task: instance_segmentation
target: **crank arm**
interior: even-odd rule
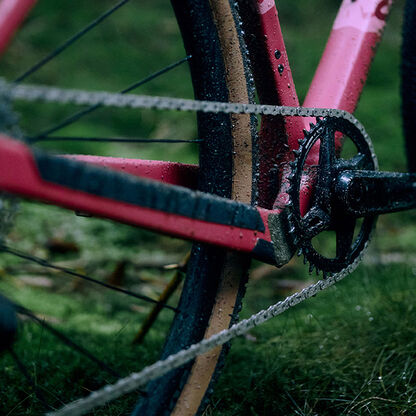
[[[0,190],[26,198],[33,199],[92,215],[102,217],[186,239],[219,246],[249,253],[254,257],[272,264],[276,264],[270,229],[276,234],[276,224],[280,224],[280,216],[274,211],[267,210],[175,185],[168,184],[79,161],[68,157],[56,156],[33,148],[19,141],[0,135]],[[279,238],[279,245],[284,246],[283,238]],[[282,236],[287,235],[286,231],[279,231]]]
[[[408,173],[382,172],[374,171],[343,171],[338,177],[335,186],[335,196],[340,208],[350,215],[357,217],[364,217],[412,209],[416,208],[416,174]]]

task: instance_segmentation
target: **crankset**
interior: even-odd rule
[[[300,142],[299,148],[295,153],[296,157],[292,165],[289,194],[291,200],[289,218],[293,226],[299,255],[303,254],[310,266],[310,270],[322,271],[324,276],[339,273],[358,261],[369,240],[378,215],[386,213],[416,208],[416,175],[407,173],[380,172],[371,143],[354,124],[345,119],[327,117],[317,122]],[[334,235],[333,252],[329,255],[321,252],[315,238],[324,231],[331,231]],[[345,145],[353,143],[354,151],[345,158],[335,147],[336,139],[341,139]],[[302,206],[302,183],[307,180],[313,193],[308,206]],[[314,164],[309,161],[311,149],[319,143],[319,162]]]

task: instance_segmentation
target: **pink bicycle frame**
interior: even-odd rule
[[[305,107],[331,108],[354,112],[367,77],[370,66],[385,25],[386,18],[394,0],[344,0],[341,5],[324,52],[303,105]],[[258,91],[262,103],[292,106],[299,105],[278,17],[277,9],[274,0],[258,0],[257,5],[256,39],[262,43],[254,49],[267,52],[266,59],[261,63],[272,70],[266,71],[253,67],[260,72],[254,75],[259,86]],[[289,117],[285,119],[283,133],[280,118],[266,116],[262,121],[262,127],[260,137],[260,145],[268,157],[262,159],[260,175],[266,177],[273,163],[284,163],[292,158],[292,151],[298,149],[298,140],[304,136],[302,129],[309,130],[309,123],[315,119]],[[284,178],[280,177],[280,191],[274,204],[275,208],[283,208],[287,200],[286,195],[287,184]],[[268,200],[273,193],[266,181],[262,181],[266,190],[260,190],[263,200]],[[314,164],[318,162],[319,154],[319,145],[310,152],[309,163]],[[301,194],[301,209],[306,210],[310,193],[305,190]],[[270,153],[277,149],[279,156],[277,160]],[[282,177],[285,169],[279,168]],[[278,191],[274,185],[274,192]]]
[[[292,151],[298,148],[298,140],[304,136],[302,130],[315,120],[296,117],[263,117],[260,135],[260,174],[269,180],[260,181],[260,199],[262,208],[241,208],[254,221],[218,220],[212,215],[208,221],[195,207],[195,213],[188,217],[173,209],[168,212],[156,209],[154,205],[142,206],[138,204],[115,199],[111,196],[82,190],[66,185],[57,179],[52,181],[43,177],[34,153],[30,147],[4,136],[0,136],[0,189],[26,197],[35,199],[184,238],[218,245],[237,250],[248,252],[263,260],[273,262],[270,225],[281,213],[287,201],[287,185],[286,174],[289,170],[287,162],[293,158]],[[334,23],[330,37],[304,103],[304,107],[316,107],[340,109],[353,112],[356,106],[367,76],[371,62],[393,0],[344,0]],[[254,69],[258,93],[261,103],[294,106],[299,104],[274,0],[253,0],[251,6],[257,13],[250,15],[254,23],[256,44],[252,54],[252,62],[261,62],[264,70],[254,63]],[[163,162],[81,156],[69,156],[82,164],[87,163],[125,172],[132,175],[190,188],[195,188],[197,167]],[[0,0],[0,53],[8,41],[36,0]],[[305,188],[301,190],[301,209],[307,210],[310,193]],[[315,146],[309,158],[308,163],[318,163],[319,147]],[[216,204],[227,204],[219,199],[209,204],[214,210]],[[277,163],[278,169],[271,170]]]

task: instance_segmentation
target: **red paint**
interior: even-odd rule
[[[265,50],[263,51],[267,56],[268,66],[272,71],[273,75],[273,79],[268,80],[273,83],[280,105],[291,106],[298,106],[299,103],[290,67],[285,45],[276,7],[269,7],[268,11],[259,15],[260,21],[260,34],[263,41]],[[281,52],[276,57],[276,51]],[[260,10],[263,6],[259,5]]]
[[[3,53],[10,42],[13,35],[36,2],[36,0],[0,0],[0,54]]]
[[[192,219],[183,216],[161,212],[75,190],[45,181],[40,177],[34,160],[29,147],[21,142],[0,135],[0,189],[23,197],[37,200],[70,209],[75,210],[164,233],[181,238],[212,244],[240,251],[251,252],[260,238],[270,241],[270,233],[268,229],[267,220],[270,211],[259,209],[260,214],[264,221],[266,229],[264,233],[246,229]]]
[[[386,14],[383,14],[383,22],[374,17],[381,9],[388,13],[392,0],[383,1],[375,0],[358,0],[352,4],[350,0],[344,0],[335,22],[324,52],[303,105],[307,107],[315,107],[341,109],[353,113],[357,104],[367,77],[370,66],[375,53],[377,44],[380,40]]]
[[[266,83],[275,96],[272,98],[270,91],[259,91],[260,99],[264,98],[263,103],[298,107],[299,103],[286,49],[280,24],[276,7],[269,7],[266,13],[260,14],[260,36],[263,41],[263,53],[265,53],[267,58],[267,65],[272,71],[265,73],[269,78]],[[285,128],[287,136],[287,144],[292,148],[298,148],[297,142],[304,126],[303,120],[298,117],[285,117]],[[272,123],[276,118],[268,118],[264,119],[264,124]],[[267,125],[263,128],[271,132],[272,126]],[[276,57],[276,51],[279,51],[281,57]],[[258,6],[261,10],[262,3]],[[269,102],[271,98],[274,102]]]
[[[144,177],[162,182],[181,186],[193,189],[197,188],[198,165],[194,165],[160,161],[120,158],[85,155],[65,155],[66,157],[88,163],[103,167],[121,171],[135,176]]]
[[[299,103],[280,24],[276,7],[273,0],[257,0],[258,22],[254,29],[256,37],[256,52],[261,60],[262,68],[256,68],[257,73],[255,74],[257,90],[261,104],[271,104],[298,107]],[[306,126],[304,119],[297,117],[279,117],[263,116],[259,138],[260,162],[259,171],[261,179],[259,185],[259,204],[268,208],[272,207],[278,191],[279,184],[286,181],[282,174],[282,165],[292,158],[292,154],[290,150],[298,148],[298,141],[303,135],[302,131]]]
[[[280,24],[276,7],[271,7],[267,12],[260,15],[261,29],[261,35],[264,41],[264,49],[263,53],[267,53],[267,65],[272,69],[272,78],[268,82],[270,86],[276,94],[275,102],[267,102],[267,104],[272,104],[297,107],[299,103],[286,49]],[[301,136],[304,125],[303,119],[298,117],[285,117],[285,130],[287,137],[287,143],[292,150],[298,148],[298,140]],[[263,121],[267,124],[263,128],[269,132],[273,127],[267,123],[273,123],[276,118],[269,118]],[[276,58],[276,51],[280,52],[280,58]]]
[[[365,33],[351,27],[346,27],[332,32],[326,48],[316,72],[304,103],[304,106],[312,106],[324,108],[335,108],[345,110],[352,113],[354,112],[366,80],[373,56],[377,45],[380,40],[380,35],[376,33]]]
[[[304,104],[308,107],[332,108],[341,109],[353,113],[356,107],[366,80],[375,51],[376,46],[380,40],[380,35],[376,33],[363,33],[352,27],[346,27],[332,32],[327,46],[313,80]],[[319,160],[319,146],[315,146],[310,153],[308,164],[317,164]],[[341,147],[340,136],[336,143],[337,150]]]

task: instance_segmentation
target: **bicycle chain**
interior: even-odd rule
[[[132,108],[185,111],[213,113],[271,115],[309,117],[330,117],[346,119],[358,128],[370,146],[374,155],[370,139],[363,126],[352,114],[344,110],[321,108],[296,107],[254,104],[217,102],[213,101],[203,101],[166,97],[130,94],[124,95],[119,93],[101,92],[91,92],[83,90],[58,88],[40,85],[18,85],[7,82],[0,78],[0,90],[14,100],[41,101],[64,104],[87,105],[99,105],[107,107]]]
[[[373,159],[376,160],[374,150],[370,139],[362,124],[350,113],[337,109],[296,107],[238,103],[231,103],[138,95],[131,94],[127,95],[105,92],[88,92],[83,90],[67,89],[37,85],[19,85],[8,83],[0,78],[0,94],[4,94],[12,100],[41,101],[64,104],[87,105],[99,105],[107,107],[119,107],[200,112],[210,113],[249,114],[280,116],[319,117],[341,118],[350,122],[359,130],[370,149]],[[68,404],[59,410],[49,414],[57,416],[85,414],[95,408],[136,389],[150,381],[159,377],[217,346],[221,345],[263,323],[331,286],[352,272],[358,265],[367,247],[367,242],[361,253],[354,261],[343,270],[315,283],[260,312],[206,339],[153,364],[145,368],[140,373],[134,373],[112,385],[108,385],[84,398]]]
[[[119,380],[114,385],[108,385],[92,393],[86,397],[65,405],[59,410],[48,413],[47,416],[78,416],[86,414],[92,410],[135,390],[145,385],[150,381],[158,378],[194,359],[199,355],[203,354],[218,346],[225,344],[235,337],[242,335],[311,297],[315,296],[320,292],[332,286],[354,271],[367,247],[365,247],[360,256],[354,262],[341,272],[319,281],[311,285],[264,310],[260,311],[249,318],[241,321],[233,326],[195,344],[147,367],[137,373],[133,373],[126,377]]]

